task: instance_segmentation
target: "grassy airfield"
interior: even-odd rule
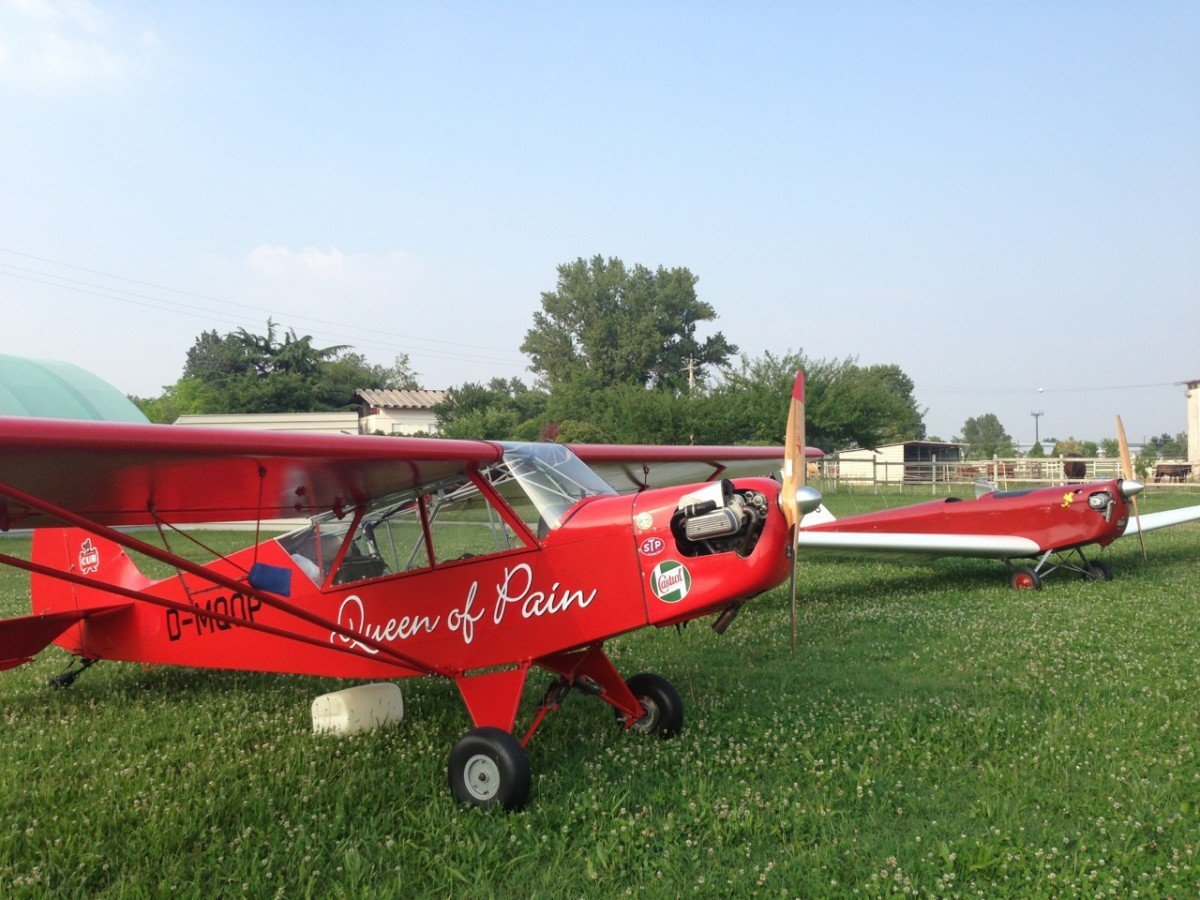
[[[1112,583],[1088,583],[1060,573],[1040,592],[1013,592],[999,563],[951,560],[928,566],[889,563],[803,562],[797,655],[789,654],[786,586],[749,604],[723,638],[698,621],[683,631],[640,631],[609,644],[625,675],[649,669],[671,678],[685,697],[687,727],[673,742],[623,734],[604,705],[573,694],[530,744],[534,783],[530,807],[517,815],[458,807],[448,792],[445,766],[451,745],[470,726],[453,684],[432,678],[403,682],[407,717],[397,728],[348,739],[313,737],[308,713],[312,698],[345,682],[99,663],[67,691],[50,691],[45,681],[64,667],[68,656],[54,647],[29,665],[0,675],[0,896],[143,895],[362,896],[811,895],[917,893],[943,896],[1194,895],[1200,886],[1200,525],[1147,534],[1151,560],[1143,565],[1135,538],[1105,552],[1118,574]],[[829,497],[839,515],[916,501],[928,495],[839,494]],[[25,577],[0,569],[0,616],[27,614]],[[1200,503],[1197,493],[1150,493],[1143,510]],[[548,676],[534,675],[519,725],[524,726]],[[28,541],[0,537],[0,551],[27,554]],[[232,533],[218,538],[226,547],[248,539]]]

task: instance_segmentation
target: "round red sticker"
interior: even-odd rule
[[[662,552],[665,547],[665,543],[663,539],[656,537],[649,537],[642,541],[639,546],[639,550],[643,555],[652,556],[656,555]]]

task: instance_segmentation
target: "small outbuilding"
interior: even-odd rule
[[[944,464],[958,464],[963,458],[965,444],[948,442],[913,440],[880,446],[879,448],[857,448],[840,451],[832,455],[838,464],[838,477],[844,480],[891,483],[929,483],[937,478],[940,482]]]
[[[365,434],[379,433],[393,435],[431,434],[437,432],[437,420],[433,408],[445,399],[447,392],[439,390],[388,390],[362,389],[356,392],[355,398],[360,404],[360,431]]]

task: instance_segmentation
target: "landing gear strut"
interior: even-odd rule
[[[548,714],[559,709],[566,696],[573,690],[596,697],[614,708],[618,723],[629,731],[671,738],[684,727],[683,702],[677,690],[663,677],[645,672],[625,680],[605,654],[601,642],[584,648],[551,654],[533,661],[538,666],[560,677],[551,683],[524,737],[518,741],[512,730],[527,669],[497,671],[458,679],[458,685],[474,722],[491,722],[468,731],[454,746],[449,757],[448,774],[452,793],[459,802],[488,808],[496,806],[512,812],[526,805],[531,785],[530,760],[525,748]]]
[[[1089,560],[1080,547],[1061,551],[1047,551],[1034,566],[1026,566],[1012,567],[1009,582],[1012,588],[1022,590],[1041,590],[1043,580],[1059,570],[1074,572],[1087,581],[1112,581],[1114,576],[1111,566],[1106,560],[1097,559]]]
[[[49,687],[62,690],[71,687],[77,678],[97,661],[96,659],[80,658],[73,660],[63,672],[49,679]]]

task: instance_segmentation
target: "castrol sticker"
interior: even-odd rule
[[[672,559],[658,564],[651,573],[651,584],[652,590],[656,597],[665,602],[673,603],[682,601],[690,591],[692,580],[689,570],[681,563]]]
[[[640,543],[638,548],[640,553],[647,556],[654,556],[660,554],[665,548],[665,542],[662,538],[656,537],[648,537]]]

